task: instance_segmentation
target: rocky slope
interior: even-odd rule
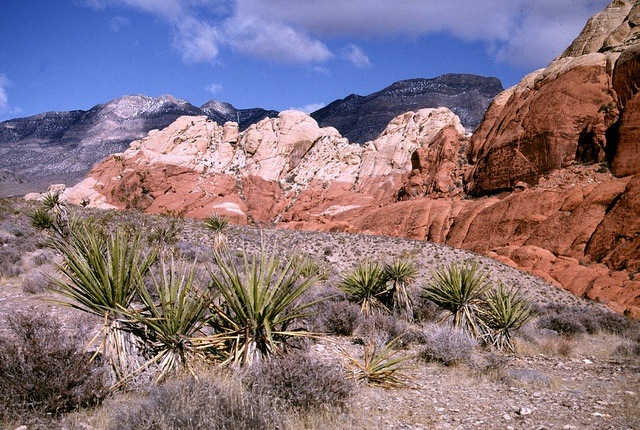
[[[377,137],[394,117],[408,111],[413,111],[423,108],[447,107],[457,114],[466,130],[471,133],[479,124],[483,115],[494,96],[503,90],[501,82],[496,78],[465,74],[447,74],[431,79],[412,79],[397,82],[382,90],[366,96],[353,94],[341,100],[337,100],[325,107],[310,114],[322,127],[329,126],[336,128],[341,134],[352,142],[364,143]]]
[[[237,121],[243,129],[265,117],[277,115],[277,112],[260,109],[236,109],[228,103],[210,102],[198,108],[183,100],[176,99],[171,96],[150,97],[139,95],[121,97],[86,111],[52,112],[7,121],[0,123],[0,196],[8,196],[46,189],[47,184],[58,182],[75,183],[81,180],[93,165],[108,155],[126,149],[132,140],[143,138],[150,130],[164,128],[182,115],[205,115],[223,123],[230,120]]]

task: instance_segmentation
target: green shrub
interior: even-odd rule
[[[389,290],[386,284],[386,279],[384,273],[384,268],[378,263],[370,260],[366,260],[359,263],[357,267],[352,271],[343,276],[338,286],[349,298],[352,301],[359,305],[362,313],[367,316],[377,313],[383,313],[389,311],[388,303],[390,303]]]
[[[69,239],[59,236],[55,237],[52,246],[63,255],[63,263],[56,266],[61,275],[60,279],[54,279],[54,290],[67,300],[62,303],[92,315],[99,316],[104,322],[101,331],[101,344],[99,348],[112,370],[116,379],[121,380],[139,368],[139,359],[135,340],[128,330],[129,318],[123,315],[123,311],[129,308],[150,267],[156,259],[157,250],[145,250],[140,234],[118,226],[113,233],[108,233],[89,223],[79,223],[71,227]]]
[[[27,312],[10,314],[7,318],[9,333],[0,337],[0,424],[6,420],[19,420],[25,422],[50,415],[55,416],[84,407],[89,407],[99,404],[107,394],[105,373],[98,365],[90,364],[87,356],[80,349],[81,339],[63,332],[60,323],[49,315],[31,309]]]
[[[482,318],[482,306],[484,302],[485,295],[489,289],[490,285],[488,281],[486,272],[478,272],[478,266],[477,262],[459,264],[454,262],[446,266],[439,267],[434,273],[432,282],[423,288],[423,296],[447,312],[450,317],[452,325],[456,328],[463,329],[475,337],[480,338],[484,336],[487,330]]]
[[[275,249],[269,250],[263,249],[259,256],[253,256],[250,260],[245,253],[243,265],[240,270],[229,253],[216,253],[217,272],[210,272],[212,287],[215,292],[220,294],[220,300],[211,304],[211,308],[214,315],[210,322],[215,333],[210,340],[222,343],[218,351],[226,356],[225,363],[249,364],[258,358],[266,358],[284,348],[286,340],[293,337],[307,337],[312,335],[301,326],[302,319],[309,315],[309,309],[324,298],[313,301],[302,300],[304,294],[317,282],[315,277],[305,278],[293,259],[282,261],[277,257]]]
[[[391,306],[394,313],[410,321],[413,320],[413,304],[407,290],[407,286],[415,277],[417,273],[415,266],[412,261],[400,258],[396,258],[389,263],[386,263],[383,268],[384,278],[386,282],[391,282],[390,292]]]
[[[517,330],[528,321],[531,315],[530,304],[520,289],[508,289],[501,285],[495,290],[488,291],[485,301],[487,310],[484,316],[486,324],[490,330],[488,336],[494,346],[502,350],[507,349],[514,352],[515,348],[512,339],[513,332]]]

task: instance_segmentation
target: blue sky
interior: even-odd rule
[[[576,37],[590,16],[606,7],[608,0],[400,0],[13,0],[0,1],[0,120],[57,110],[86,109],[126,94],[172,95],[198,106],[209,100],[224,100],[239,108],[261,107],[279,110],[294,108],[310,111],[353,93],[368,94],[399,80],[420,77],[428,78],[451,72],[468,73],[499,77],[506,88],[518,82],[525,74],[546,65]]]

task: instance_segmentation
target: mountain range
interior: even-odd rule
[[[51,112],[0,122],[0,197],[45,190],[50,183],[76,184],[85,176],[93,165],[110,154],[125,150],[132,141],[143,138],[150,130],[164,128],[181,116],[204,116],[222,125],[229,121],[237,122],[241,131],[267,117],[276,117],[279,112],[260,108],[237,109],[228,102],[210,101],[199,107],[169,95],[154,97],[131,94],[94,107],[87,111]],[[491,100],[502,88],[499,79],[470,75],[447,74],[433,79],[414,79],[401,81],[368,96],[351,95],[311,114],[323,126],[332,126],[351,141],[362,143],[375,139],[393,117],[407,111],[445,106],[457,113],[467,131],[472,131],[478,124]]]

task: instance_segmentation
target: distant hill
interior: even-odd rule
[[[351,142],[357,142],[363,144],[367,141],[375,139],[384,129],[390,120],[399,114],[424,108],[448,107],[458,115],[467,132],[472,132],[480,122],[493,97],[503,90],[501,82],[496,78],[465,74],[447,74],[431,79],[414,79],[399,81],[375,93],[365,96],[353,94],[343,99],[334,101],[327,106],[312,113],[311,116],[322,126],[333,126]]]

